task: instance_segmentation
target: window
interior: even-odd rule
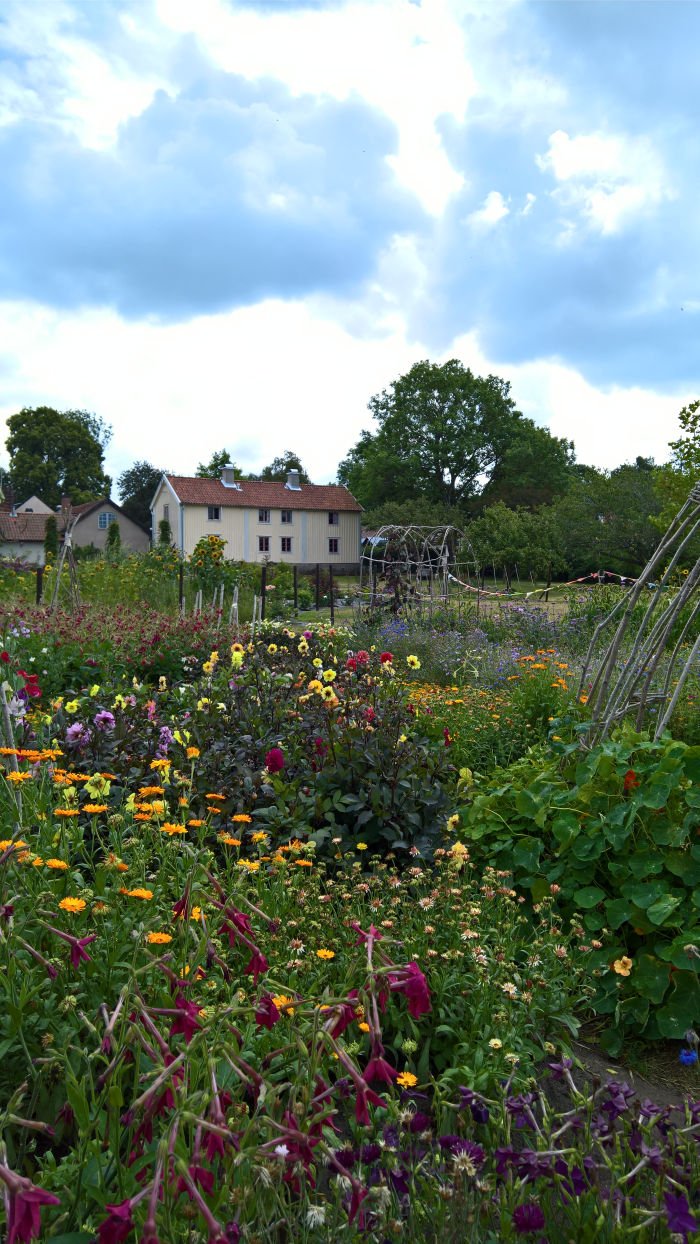
[[[328,544],[328,548],[329,554],[337,554],[339,551],[339,538],[329,538]]]
[[[115,522],[117,517],[114,513],[108,512],[101,512],[98,517],[98,527],[101,531],[107,529],[111,523]]]
[[[220,507],[215,505],[211,506],[208,506],[208,521],[220,521]]]
[[[163,521],[169,522],[169,504],[163,504]]]
[[[336,511],[328,511],[328,521],[329,525],[335,526],[339,525],[339,513]]]
[[[281,512],[281,520],[282,524],[292,524],[292,511],[288,509],[282,509]]]
[[[259,508],[259,523],[270,523],[270,510],[267,508]]]
[[[281,537],[281,553],[292,553],[292,537]]]
[[[258,536],[258,542],[259,552],[264,553],[269,553],[269,548],[270,540],[268,536]]]

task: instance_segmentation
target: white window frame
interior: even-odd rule
[[[101,511],[98,516],[98,530],[107,530],[112,523],[116,521],[117,517],[114,513],[107,511]]]

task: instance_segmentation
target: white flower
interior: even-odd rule
[[[275,1155],[281,1158],[285,1158],[289,1155],[289,1150],[287,1146],[283,1143],[275,1146],[274,1151]]]
[[[326,1212],[325,1207],[321,1205],[310,1205],[307,1210],[306,1217],[307,1225],[312,1228],[325,1224]]]

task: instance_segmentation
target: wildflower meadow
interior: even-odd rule
[[[656,743],[622,723],[606,742],[585,750],[587,698],[577,678],[596,619],[590,596],[553,616],[532,608],[420,621],[361,617],[343,627],[283,617],[252,630],[213,613],[184,618],[127,602],[66,613],[7,603],[0,611],[0,1212],[6,1244],[38,1240],[59,1244],[223,1244],[288,1241],[687,1241],[700,1229],[700,1070],[700,863],[695,692],[691,683],[669,733]],[[655,1100],[623,1069],[649,1049],[664,1049],[677,1071]],[[612,1060],[607,1077],[590,1073],[580,1055],[587,1041]]]

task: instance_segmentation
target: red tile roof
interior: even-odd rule
[[[46,522],[50,515],[37,513],[19,513],[14,516],[3,509],[0,513],[0,540],[11,542],[44,542]]]
[[[288,489],[284,483],[275,481],[258,481],[240,480],[238,489],[227,487],[219,480],[167,475],[167,479],[181,502],[190,505],[218,505],[222,507],[240,507],[286,509],[297,510],[362,512],[362,507],[344,486],[335,484],[329,485],[302,484],[299,490]]]

